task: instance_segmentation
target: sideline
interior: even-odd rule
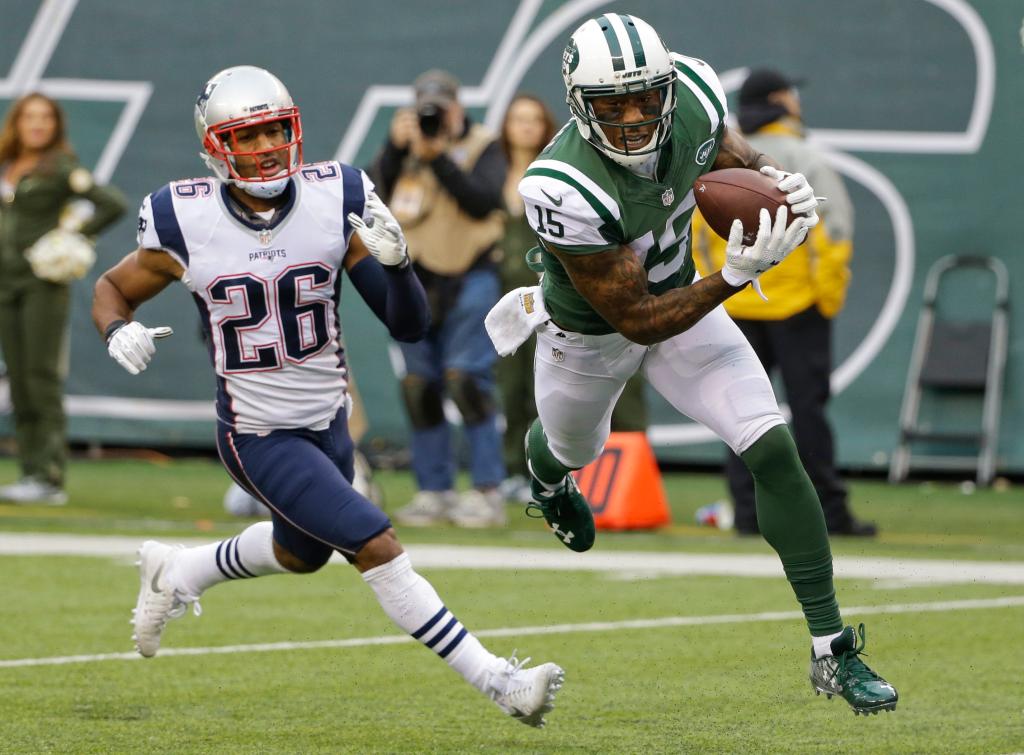
[[[774,621],[803,620],[801,611],[785,611],[744,614],[666,617],[662,618],[486,629],[474,632],[477,637],[520,637],[556,634],[619,631]],[[321,649],[335,649],[381,645],[390,645],[416,642],[408,635],[386,635],[373,637],[301,642],[286,642],[206,647],[161,649],[159,657],[174,657]],[[945,601],[886,605],[844,607],[844,615],[896,614],[1024,607],[1024,596],[1010,596],[1002,598]],[[135,652],[114,653],[0,660],[0,669],[35,666],[47,666],[110,661],[137,661],[143,658]]]
[[[591,551],[582,554],[551,548],[492,547],[434,544],[413,544],[405,547],[418,569],[447,569],[533,571],[583,571],[608,573],[616,579],[640,579],[693,575],[776,578],[784,576],[781,564],[775,554],[743,554],[619,551]],[[928,585],[983,584],[1024,585],[1024,563],[1020,562],[836,556],[834,568],[836,578],[875,580],[880,587],[892,588]],[[0,532],[0,555],[86,556],[116,558],[132,557],[145,537],[103,536]],[[174,538],[173,542],[192,545],[212,542],[210,538]],[[334,556],[338,563],[347,563],[339,556]]]

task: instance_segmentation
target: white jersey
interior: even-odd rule
[[[340,273],[353,229],[345,218],[350,211],[363,216],[366,195],[373,185],[362,171],[333,161],[304,165],[289,184],[286,203],[268,220],[244,212],[229,196],[226,185],[211,177],[172,182],[146,197],[140,211],[138,239],[140,247],[165,250],[186,269],[182,279],[199,307],[217,379],[217,416],[241,433],[262,433],[281,428],[326,428],[346,399],[346,370],[337,313],[341,284]]]

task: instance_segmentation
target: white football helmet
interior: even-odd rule
[[[655,30],[643,20],[631,15],[610,13],[587,21],[573,33],[563,54],[562,73],[567,92],[567,103],[581,135],[612,160],[628,168],[639,167],[669,141],[676,103],[674,83],[675,71],[668,49]],[[609,141],[601,126],[625,128],[624,124],[598,120],[590,101],[597,97],[635,93],[660,89],[662,98],[661,114],[655,119],[627,125],[632,127],[654,123],[659,124],[650,141],[638,150],[618,149]]]
[[[196,129],[206,153],[199,153],[207,166],[224,182],[232,183],[252,195],[264,198],[276,197],[285,190],[290,178],[302,165],[302,132],[299,111],[283,83],[269,71],[253,66],[237,66],[220,71],[208,81],[196,102],[194,114]],[[279,120],[284,125],[287,142],[280,146],[256,152],[240,151],[234,134],[240,129]],[[289,166],[273,175],[266,175],[257,163],[258,176],[242,177],[236,169],[236,157],[241,156],[254,156],[287,149],[289,153]]]

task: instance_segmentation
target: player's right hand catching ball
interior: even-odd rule
[[[155,339],[170,336],[173,332],[171,327],[165,327],[148,328],[137,321],[133,321],[121,326],[110,337],[108,341],[108,354],[131,374],[136,375],[145,370],[155,351]]]
[[[743,223],[739,220],[735,220],[730,230],[722,276],[729,285],[739,287],[753,281],[763,299],[764,297],[757,285],[757,277],[779,263],[805,240],[810,221],[806,216],[798,215],[787,227],[788,211],[787,205],[779,205],[773,225],[768,209],[760,209],[758,234],[751,246],[743,246]]]
[[[407,259],[407,246],[399,224],[382,200],[373,192],[369,192],[366,201],[366,210],[372,215],[369,223],[355,213],[349,213],[347,219],[356,231],[369,252],[383,266],[401,266]]]

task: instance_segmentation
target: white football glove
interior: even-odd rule
[[[788,214],[787,205],[780,205],[773,224],[768,210],[763,208],[760,212],[758,233],[752,246],[743,246],[743,226],[741,220],[735,219],[731,227],[726,252],[726,261],[721,273],[726,282],[731,286],[740,287],[751,281],[762,298],[766,300],[757,281],[758,276],[779,263],[805,240],[809,219],[800,215],[787,227]]]
[[[792,213],[805,215],[809,221],[807,228],[815,226],[819,220],[815,209],[821,202],[825,201],[825,197],[816,197],[813,190],[802,173],[790,173],[776,169],[772,166],[764,166],[759,170],[763,174],[777,182],[777,188],[786,194],[786,200]]]
[[[371,191],[367,194],[366,207],[372,217],[368,224],[361,216],[350,212],[346,218],[354,228],[372,256],[383,266],[399,266],[407,260],[407,246],[399,224],[391,212],[375,193]]]
[[[126,324],[117,329],[108,341],[108,354],[131,374],[136,375],[145,370],[155,351],[155,339],[170,336],[174,331],[169,327],[148,328],[137,321],[133,321]]]

